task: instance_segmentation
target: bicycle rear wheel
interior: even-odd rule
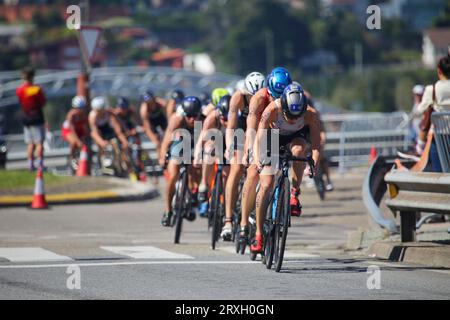
[[[289,179],[285,176],[284,186],[282,194],[279,198],[279,205],[277,208],[277,221],[275,227],[275,271],[278,272],[280,271],[283,262],[285,247],[288,231],[291,211],[290,210],[290,188]]]
[[[186,208],[186,203],[187,193],[187,173],[183,172],[181,175],[176,192],[176,198],[175,203],[176,207],[174,209],[174,218],[175,232],[175,236],[174,243],[179,245],[181,235],[183,220],[185,213]]]

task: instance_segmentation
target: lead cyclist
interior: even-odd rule
[[[268,200],[273,187],[278,166],[277,150],[271,144],[273,134],[278,139],[280,148],[286,146],[291,152],[294,157],[305,157],[307,141],[311,143],[312,155],[315,164],[319,163],[320,157],[320,128],[319,119],[315,110],[310,106],[301,86],[292,84],[286,87],[281,98],[270,103],[263,113],[259,122],[255,146],[254,159],[260,173],[260,187],[256,199],[256,233],[254,241],[249,249],[254,253],[261,253],[263,249],[263,227],[268,204]],[[292,186],[290,198],[291,216],[301,216],[301,206],[298,198],[300,194],[300,187],[305,167],[305,162],[292,162]],[[267,154],[267,150],[262,150],[261,145],[269,145],[270,160],[276,161],[263,168],[267,164],[266,159],[260,155]],[[262,143],[264,138],[268,140],[267,144]]]

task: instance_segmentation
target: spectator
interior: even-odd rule
[[[34,152],[37,151],[38,163],[38,167],[42,169],[44,165],[43,160],[43,143],[45,139],[45,133],[43,108],[46,102],[43,90],[38,86],[33,84],[34,76],[34,69],[30,67],[26,67],[22,71],[23,84],[17,88],[16,93],[23,112],[23,117],[24,135],[25,143],[27,143],[28,163],[29,170],[31,171],[35,170],[34,159]]]
[[[411,113],[411,121],[409,141],[415,146],[420,130],[420,124],[421,114],[418,113],[418,107],[422,100],[423,94],[425,89],[423,85],[419,84],[418,84],[413,87],[412,91],[413,97],[413,105]]]
[[[421,103],[418,105],[417,109],[419,114],[423,114],[423,120],[430,119],[427,115],[427,111],[430,107],[434,111],[440,112],[443,111],[450,111],[450,55],[445,56],[440,59],[437,66],[438,81],[433,85],[428,85],[425,89]],[[438,173],[442,171],[437,153],[437,149],[434,140],[431,145],[430,156],[433,171]],[[422,130],[419,137],[416,149],[419,153],[423,151],[425,144],[426,137],[429,126],[429,121],[424,121],[423,126],[424,124],[425,129],[421,128]]]

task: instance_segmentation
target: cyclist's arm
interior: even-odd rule
[[[89,124],[91,131],[91,136],[94,141],[100,146],[103,148],[104,148],[107,143],[101,136],[99,132],[98,128],[96,124],[96,117],[97,117],[96,113],[92,112],[91,112],[88,117]]]
[[[237,127],[238,123],[238,117],[239,107],[242,105],[243,101],[243,97],[241,93],[239,92],[235,92],[237,93],[234,93],[230,101],[230,106],[228,114],[228,120],[226,134],[226,145],[227,149],[230,148],[233,138],[234,131]]]
[[[142,121],[144,131],[147,136],[157,148],[160,143],[158,136],[153,132],[151,123],[148,118],[149,113],[145,104],[144,102],[141,106],[140,113]]]
[[[259,167],[260,163],[260,147],[263,140],[267,135],[267,130],[270,130],[270,123],[276,122],[277,114],[278,110],[275,102],[271,102],[267,108],[264,111],[259,122],[256,140],[254,146],[254,152],[255,162]]]
[[[166,112],[167,118],[171,118],[169,117],[175,112],[176,102],[174,99],[170,99],[167,104],[166,107]]]
[[[248,155],[251,146],[253,146],[255,135],[260,119],[261,112],[265,106],[265,99],[263,95],[259,92],[250,100],[249,113],[247,119],[247,126],[245,143],[244,148],[244,152]]]
[[[128,147],[128,141],[124,133],[123,134],[122,126],[120,122],[120,121],[115,114],[111,112],[110,118],[110,122],[116,135],[120,141],[123,147],[126,148]]]
[[[159,97],[156,97],[155,99],[156,103],[163,107],[164,108],[166,108],[167,104],[167,101],[166,100]]]
[[[320,120],[315,109],[308,107],[307,112],[305,116],[305,123],[309,125],[311,143],[312,157],[317,169],[317,164],[319,163],[320,157]]]
[[[176,114],[174,114],[170,117],[167,129],[165,132],[162,142],[161,146],[160,159],[160,163],[163,163],[168,150],[170,144],[173,139],[173,135],[175,130],[181,127],[183,118]]]

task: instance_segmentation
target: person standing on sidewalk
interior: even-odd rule
[[[43,109],[46,102],[45,96],[41,87],[33,84],[35,71],[32,67],[27,67],[22,70],[22,78],[24,83],[17,88],[16,93],[23,112],[24,140],[27,145],[28,161],[28,166],[30,171],[35,170],[34,159],[34,152],[37,151],[38,163],[38,168],[43,169],[44,165],[43,161],[44,157],[43,143],[45,139],[45,130],[44,126],[45,122],[44,118]]]

